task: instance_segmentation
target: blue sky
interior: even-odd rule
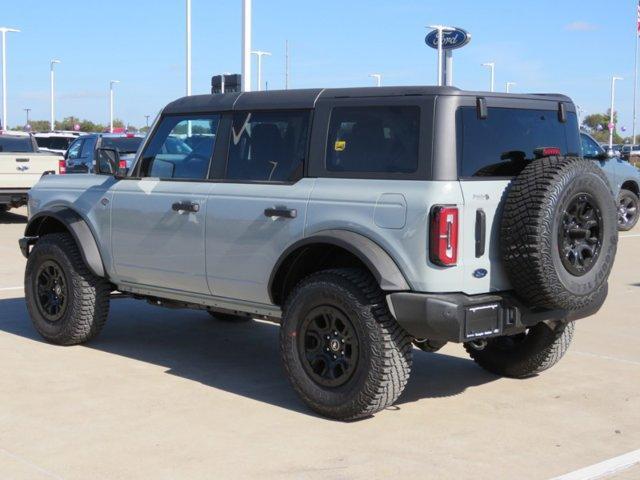
[[[386,85],[432,84],[435,79],[435,51],[424,44],[425,25],[439,23],[461,26],[472,34],[471,44],[455,52],[455,86],[466,89],[488,89],[489,71],[479,63],[496,61],[496,86],[502,90],[506,81],[516,82],[515,92],[565,92],[588,113],[608,109],[611,74],[626,78],[618,84],[617,103],[622,125],[631,131],[635,15],[636,1],[552,0],[521,1],[507,0],[460,0],[456,2],[404,0],[387,1],[343,0],[306,1],[284,0],[253,0],[254,18],[253,48],[270,51],[274,54],[264,60],[263,77],[272,89],[284,86],[284,42],[288,38],[291,48],[291,88],[372,85],[371,72],[381,72]],[[99,122],[108,121],[108,82],[117,78],[116,116],[135,125],[144,125],[144,115],[155,115],[164,104],[184,94],[185,0],[55,0],[34,0],[27,3],[1,0],[0,25],[20,28],[22,33],[8,34],[9,123],[24,123],[25,107],[32,108],[31,119],[49,119],[49,59],[58,57],[63,63],[57,66],[57,119],[73,114]],[[236,72],[240,69],[241,0],[193,0],[193,93],[208,93],[211,75],[225,71]]]

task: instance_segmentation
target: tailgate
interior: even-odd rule
[[[62,157],[55,155],[51,155],[36,153],[0,153],[0,189],[21,188],[30,188],[37,183],[44,172],[51,171],[58,173],[58,165],[59,161]]]

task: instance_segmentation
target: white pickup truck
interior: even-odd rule
[[[0,133],[0,212],[19,207],[27,204],[29,190],[39,181],[43,174],[56,174],[65,173],[65,167],[64,160],[58,155],[39,152],[36,142],[32,135],[26,133],[5,131]]]

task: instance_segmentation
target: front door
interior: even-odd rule
[[[268,281],[275,263],[287,247],[303,236],[306,210],[314,179],[302,178],[306,158],[310,113],[305,111],[235,112],[230,137],[226,170],[223,180],[214,184],[208,199],[206,244],[207,274],[214,293],[218,296],[269,304]]]
[[[143,152],[134,173],[135,177],[118,182],[114,189],[112,204],[112,250],[115,273],[121,282],[199,294],[211,294],[206,280],[204,243],[207,197],[212,185],[208,180],[209,173],[219,119],[218,115],[201,115],[191,117],[179,116],[167,116],[163,118]]]

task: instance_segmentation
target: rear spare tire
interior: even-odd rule
[[[501,225],[502,254],[507,275],[513,287],[522,299],[534,306],[553,309],[578,310],[591,304],[606,287],[617,249],[617,226],[616,203],[605,176],[599,168],[590,162],[574,157],[545,157],[531,162],[512,183],[507,194]]]

